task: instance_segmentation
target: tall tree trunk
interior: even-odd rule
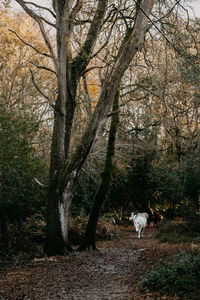
[[[70,28],[70,9],[73,2],[69,0],[67,1],[54,1],[54,8],[56,13],[57,39],[58,75],[57,73],[58,96],[54,111],[54,124],[51,151],[50,174],[50,180],[48,193],[47,210],[47,218],[46,239],[44,247],[44,251],[48,255],[64,254],[66,244],[70,248],[68,237],[66,233],[67,227],[63,225],[65,217],[69,218],[63,213],[63,207],[62,205],[64,197],[63,192],[63,174],[65,167],[65,161],[68,157],[69,146],[71,133],[72,124],[75,106],[72,106],[76,99],[72,99],[72,94],[69,87],[70,85],[68,73],[68,55],[70,55],[68,52],[69,46],[67,37],[69,36]]]
[[[142,45],[143,43],[144,35],[147,29],[147,19],[143,12],[139,11],[134,26],[130,35],[125,37],[125,41],[120,49],[114,65],[109,74],[104,86],[103,86],[101,95],[92,117],[78,147],[76,148],[75,152],[68,161],[59,171],[55,174],[56,176],[55,184],[50,191],[55,196],[51,198],[49,193],[49,210],[47,207],[47,214],[52,213],[52,217],[49,216],[47,220],[47,237],[45,247],[45,252],[50,255],[60,254],[64,253],[65,245],[69,245],[68,238],[68,221],[69,209],[71,204],[74,184],[79,171],[100,134],[106,122],[108,114],[112,106],[118,86],[125,71],[133,58]],[[143,1],[142,6],[143,9],[148,15],[151,11],[155,0],[147,1]],[[78,71],[78,65],[73,65],[74,69]],[[55,240],[58,240],[57,244],[60,248],[60,249],[56,247]],[[52,227],[58,225],[57,231]],[[80,66],[80,61],[76,59]],[[53,221],[55,217],[55,224]],[[104,1],[100,1],[102,4]],[[56,236],[57,233],[59,237]],[[62,238],[64,242],[62,243]]]
[[[76,16],[74,14],[78,12],[82,5],[82,1],[77,1],[78,6],[71,10],[70,17],[65,11],[67,4],[69,12],[74,1],[57,1],[53,2],[57,20],[57,43],[59,67],[58,78],[58,94],[61,98],[61,101],[57,100],[55,111],[53,136],[51,156],[50,182],[47,205],[47,231],[44,251],[49,255],[63,254],[66,246],[71,251],[71,247],[68,238],[68,227],[69,209],[71,204],[73,187],[79,170],[83,163],[87,155],[83,151],[84,145],[81,145],[70,160],[68,156],[71,137],[71,132],[74,115],[77,83],[81,75],[85,70],[89,62],[89,58],[94,47],[98,33],[101,27],[106,10],[107,4],[107,0],[98,1],[96,12],[85,42],[80,50],[79,54],[72,61],[70,42],[70,33],[73,28],[73,23],[69,22]]]
[[[91,59],[94,48],[96,44],[97,38],[101,30],[109,1],[107,0],[98,0],[96,10],[88,30],[87,36],[76,57],[72,58],[70,51],[70,41],[76,15],[83,5],[83,0],[53,0],[53,6],[55,11],[56,17],[57,47],[57,57],[45,31],[41,17],[28,7],[28,2],[21,0],[15,0],[31,17],[35,19],[38,24],[45,42],[53,61],[57,76],[58,94],[58,98],[56,102],[54,114],[54,126],[51,153],[50,180],[47,207],[47,234],[45,246],[45,252],[49,255],[64,254],[65,245],[68,245],[68,220],[69,208],[72,200],[73,188],[75,181],[79,171],[96,141],[107,120],[107,116],[110,111],[116,92],[122,77],[129,65],[131,61],[143,43],[145,33],[148,27],[148,16],[152,10],[155,0],[137,0],[143,10],[137,10],[134,17],[134,27],[130,29],[130,34],[127,35],[122,43],[115,60],[105,81],[100,98],[80,144],[77,148],[72,156],[68,159],[68,151],[70,143],[71,129],[75,105],[75,92],[79,79],[84,73]]]
[[[112,111],[113,111],[109,132],[108,142],[107,147],[106,158],[104,170],[101,176],[102,178],[101,183],[96,194],[94,198],[93,205],[90,214],[84,237],[82,242],[78,250],[83,250],[91,246],[94,251],[96,248],[96,231],[100,210],[104,201],[106,197],[109,192],[112,175],[112,162],[114,155],[115,143],[119,118],[118,114],[120,93],[118,89],[114,99]]]

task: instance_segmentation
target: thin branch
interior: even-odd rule
[[[73,18],[71,19],[75,18],[75,17],[81,9],[83,5],[83,0],[77,0],[75,7],[73,8],[71,14],[70,13],[70,18]]]
[[[120,109],[113,111],[107,115],[107,118],[119,113],[120,113]]]
[[[38,19],[38,24],[40,28],[43,38],[51,54],[52,60],[53,60],[56,72],[57,74],[58,72],[58,62],[52,46],[50,41],[45,31],[43,23],[39,20]]]
[[[97,52],[93,54],[90,58],[91,60],[95,57],[97,56],[98,58],[98,54],[102,51],[101,50],[105,48],[106,44],[107,45],[112,34],[113,28],[117,19],[117,16],[116,18],[112,25],[109,33],[107,37],[107,39],[103,45],[99,48]]]
[[[33,72],[31,69],[29,69],[31,74],[31,78],[34,85],[38,92],[46,99],[47,99],[48,102],[53,109],[55,107],[54,104],[52,104],[49,97],[42,92],[36,83],[35,80]]]
[[[73,25],[77,26],[82,25],[89,23],[90,25],[92,22],[93,21],[89,19],[85,20],[78,20],[74,19],[73,21]]]
[[[47,188],[49,188],[43,184],[36,178],[34,178],[35,182],[42,187]]]
[[[138,3],[136,0],[133,0],[137,6],[147,18],[150,22],[158,31],[164,38],[180,56],[181,58],[182,56],[185,60],[186,61],[196,69],[196,66],[189,61],[181,52],[166,36],[164,33],[156,24],[146,13]],[[177,1],[177,4],[179,1],[181,0]]]
[[[190,18],[189,15],[189,13],[187,9],[181,4],[179,4],[182,9],[186,12],[187,18],[187,22],[186,29],[188,27]]]
[[[140,88],[141,88],[147,92],[160,99],[161,97],[157,94],[150,90],[146,87],[137,83],[135,85]]]
[[[174,9],[177,5],[180,5],[180,1],[182,0],[177,0],[175,4],[173,5],[171,9],[169,9],[169,11],[163,16],[155,21],[154,20],[155,23],[160,22],[171,14]]]
[[[82,73],[81,72],[81,76],[82,76],[91,71],[95,69],[102,69],[105,67],[101,66],[103,67],[98,66],[95,66],[91,67],[87,69]]]
[[[129,30],[129,28],[126,18],[123,14],[121,10],[119,10],[119,12],[120,16],[121,14],[122,20],[124,20],[125,25],[127,30]]]
[[[126,106],[129,102],[134,101],[138,101],[136,102],[143,100],[144,100],[144,96],[142,96],[138,98],[133,100],[131,97],[129,100],[127,100],[120,105],[120,107]]]
[[[29,8],[23,0],[15,0],[25,11],[28,15],[32,17],[38,24],[42,35],[45,42],[48,48],[52,58],[56,72],[58,73],[58,64],[57,59],[50,41],[45,31],[44,26],[42,22],[41,17],[37,15],[34,11]]]
[[[80,74],[85,71],[86,68],[90,59],[90,56],[93,50],[100,30],[102,26],[104,16],[106,11],[107,5],[108,0],[99,0],[97,8],[92,22],[90,27],[85,41],[79,53],[75,59],[74,62],[75,67],[79,70]],[[85,58],[83,63],[83,57]]]
[[[116,5],[114,5],[112,10],[110,11],[108,15],[105,19],[103,23],[103,25],[110,21],[111,20],[112,21],[115,14],[119,11],[115,6]]]
[[[88,171],[84,168],[82,168],[82,171],[88,175],[91,176],[92,179],[96,182],[97,181],[95,177]]]
[[[52,23],[43,17],[39,15],[34,12],[35,16],[39,19],[42,20],[47,23],[47,24],[56,28],[56,25],[53,23]],[[31,2],[24,2],[24,4],[28,4],[33,5],[38,8],[42,8],[47,10],[52,13],[51,10],[47,9],[48,8],[43,7]]]
[[[55,18],[56,18],[56,16],[53,12],[53,11],[46,7],[38,5],[38,4],[31,2],[24,2],[27,4],[32,5],[38,8],[40,8],[47,11]]]
[[[16,35],[19,40],[23,43],[31,48],[37,52],[38,54],[51,58],[51,55],[48,54],[44,52],[42,52],[35,47],[28,43],[19,36],[16,32],[11,29],[8,29],[8,31],[9,31]]]
[[[53,70],[49,68],[44,66],[40,66],[31,61],[28,62],[32,64],[39,69],[43,69],[52,73],[56,75],[56,72]]]

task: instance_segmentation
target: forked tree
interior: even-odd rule
[[[149,21],[149,17],[153,8],[157,1],[153,0],[145,0],[129,1],[132,9],[127,19],[117,1],[100,0],[95,2],[95,10],[87,20],[81,20],[81,16],[83,16],[87,1],[79,0],[54,0],[53,5],[54,11],[47,9],[56,20],[55,24],[53,24],[30,8],[33,4],[20,0],[15,0],[38,24],[50,55],[52,59],[57,80],[57,89],[58,93],[54,108],[54,121],[51,151],[50,172],[50,177],[47,204],[47,221],[46,240],[44,250],[48,255],[52,255],[63,254],[66,247],[70,249],[70,244],[68,240],[68,221],[70,205],[73,197],[73,188],[79,172],[92,148],[99,136],[106,122],[109,113],[111,109],[116,92],[123,75],[136,54],[143,44],[145,34],[149,29],[152,24]],[[72,128],[76,104],[77,89],[81,76],[87,72],[89,64],[91,69],[91,63],[95,49],[99,56],[101,51],[107,44],[107,42],[97,50],[99,43],[99,37],[106,23],[109,22],[111,31],[117,23],[118,17],[122,20],[126,29],[126,32],[119,42],[118,49],[105,76],[101,89],[98,101],[94,110],[91,118],[79,143],[73,153],[69,155]],[[83,43],[78,43],[79,47],[77,54],[72,53],[72,41],[76,27],[76,23],[81,26],[88,22],[89,26],[83,28],[85,33],[87,29],[86,36]],[[44,21],[53,26],[56,32],[56,51],[55,51],[45,30]],[[108,39],[113,35],[109,34]],[[129,3],[127,0],[123,3]]]

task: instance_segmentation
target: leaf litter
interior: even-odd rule
[[[180,299],[175,295],[168,296],[162,295],[158,292],[153,294],[148,291],[142,294],[139,291],[138,284],[142,275],[147,272],[155,268],[164,262],[169,261],[172,256],[190,247],[189,244],[177,244],[159,243],[155,238],[155,229],[151,228],[146,230],[145,234],[143,239],[137,239],[133,226],[124,227],[120,226],[119,229],[120,234],[118,239],[106,241],[98,241],[97,244],[98,251],[92,251],[74,252],[68,255],[48,258],[37,258],[20,265],[7,267],[0,269],[0,300],[105,300],[140,300],[145,299],[149,300],[154,299]]]

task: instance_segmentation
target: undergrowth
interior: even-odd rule
[[[160,292],[168,295],[173,294],[177,294],[181,299],[185,299],[189,300],[194,299],[200,299],[200,263],[200,253],[197,251],[193,251],[189,252],[183,252],[176,256],[176,262],[172,262],[164,264],[163,267],[160,267],[143,276],[143,277],[140,283],[140,288],[141,292],[145,291],[146,289],[152,292]]]
[[[175,223],[167,221],[168,222],[162,222],[159,229],[157,236],[160,242],[178,243],[191,242],[197,242],[200,238],[200,228],[199,224],[185,222],[179,223]]]

